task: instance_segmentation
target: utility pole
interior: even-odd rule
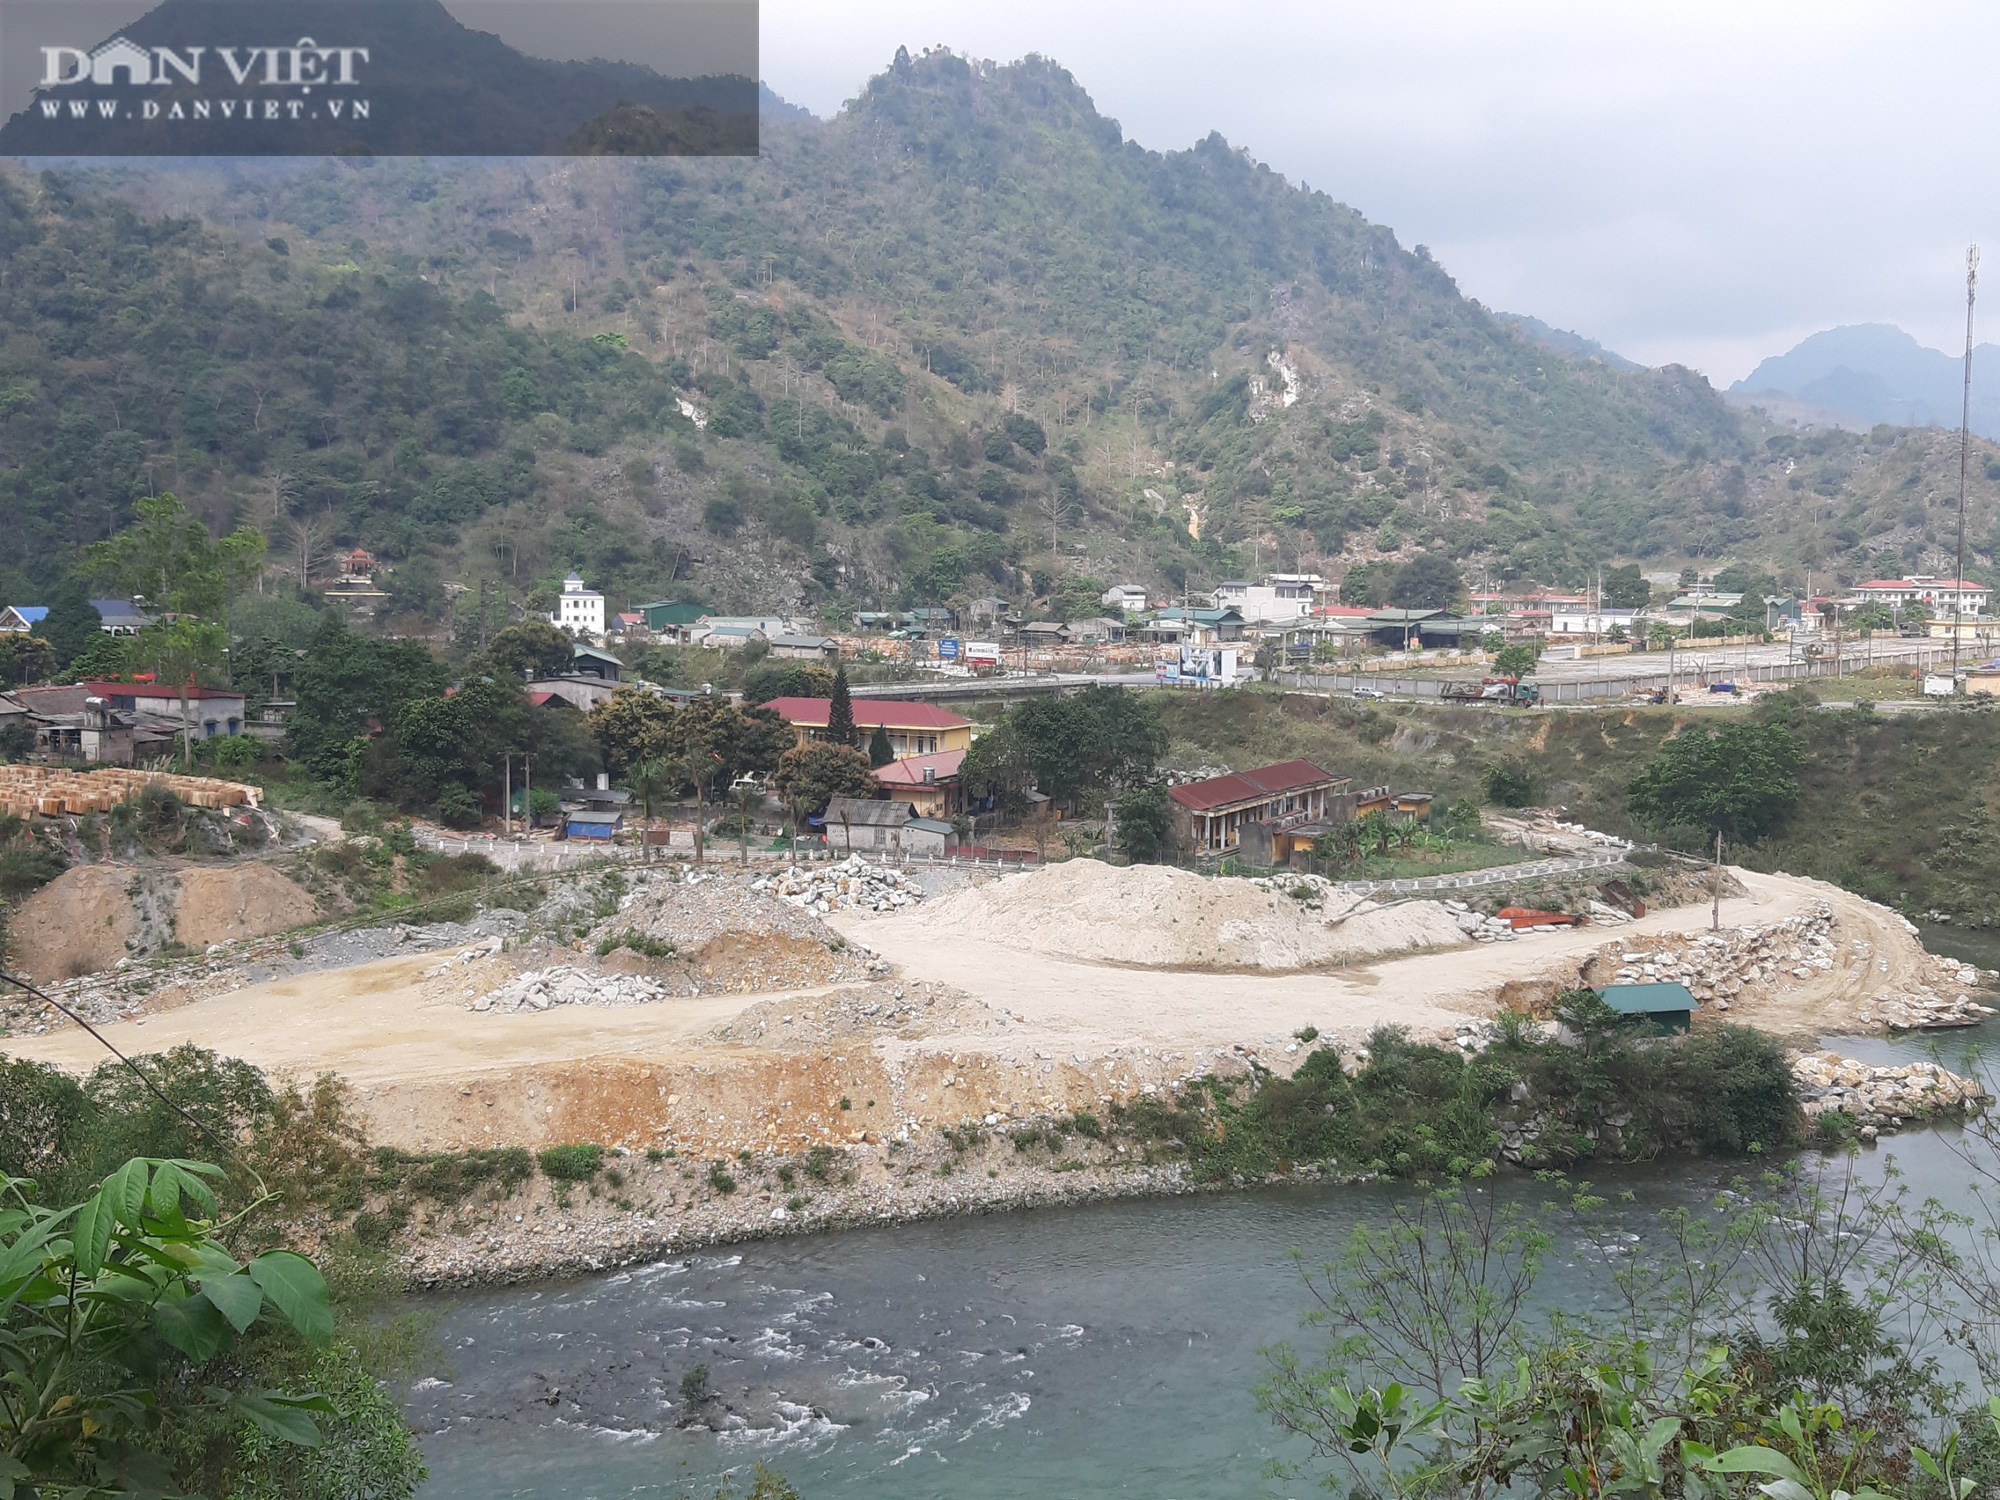
[[[1712,891],[1712,912],[1711,931],[1719,931],[1719,903],[1722,872],[1721,858],[1722,844],[1722,834],[1719,828],[1716,833]]]
[[[1973,321],[1979,251],[1977,244],[1971,244],[1966,251],[1966,338],[1963,371],[1961,442],[1956,547],[1956,573],[1952,620],[1952,668],[1954,693],[1959,662],[1960,621],[1963,607],[1964,585],[1966,499],[1969,456],[1969,408],[1973,353]]]
[[[511,768],[512,752],[503,752],[503,827],[507,836],[511,837],[512,830],[511,821]]]

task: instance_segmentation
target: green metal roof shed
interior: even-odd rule
[[[1685,985],[1678,982],[1665,981],[1650,983],[1616,984],[1602,987],[1597,991],[1608,1007],[1619,1014],[1650,1022],[1654,1028],[1670,1032],[1687,1032],[1690,1028],[1693,1011],[1700,1008],[1699,1003]]]
[[[636,611],[644,616],[648,628],[656,631],[672,627],[684,627],[694,623],[708,610],[702,605],[677,601],[658,601],[636,606]]]

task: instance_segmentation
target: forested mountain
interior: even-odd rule
[[[516,605],[537,600],[571,566],[608,588],[614,608],[670,594],[731,606],[935,601],[959,593],[1044,591],[1081,609],[1095,581],[1207,582],[1252,568],[1443,548],[1478,575],[1570,582],[1601,562],[1744,558],[1851,571],[1938,563],[1956,483],[1956,448],[1940,432],[1798,433],[1747,426],[1697,374],[1567,359],[1460,294],[1442,266],[1323,193],[1297,188],[1214,135],[1183,153],[1141,150],[1051,61],[980,65],[943,52],[896,59],[836,121],[766,117],[761,160],[164,163],[11,177],[0,200],[0,506],[0,585],[33,596],[149,488],[177,490],[216,525],[250,519],[273,537],[272,565],[315,574],[331,546],[362,544],[392,565],[387,613],[412,630],[444,614],[447,583],[497,584]],[[1987,551],[1997,511],[1981,448],[1972,534]]]

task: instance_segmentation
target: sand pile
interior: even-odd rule
[[[930,903],[907,921],[938,937],[961,936],[1076,960],[1148,967],[1280,971],[1359,961],[1410,951],[1461,945],[1469,941],[1443,905],[1429,901],[1384,905],[1340,893],[1319,879],[1263,881],[1206,877],[1162,866],[1113,867],[1095,860],[1077,859],[972,888]]]

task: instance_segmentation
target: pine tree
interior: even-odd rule
[[[884,726],[878,723],[874,728],[868,742],[867,751],[871,766],[878,769],[892,762],[895,756]]]
[[[832,690],[825,738],[827,742],[852,748],[856,746],[857,733],[849,687],[843,663],[837,667]]]

